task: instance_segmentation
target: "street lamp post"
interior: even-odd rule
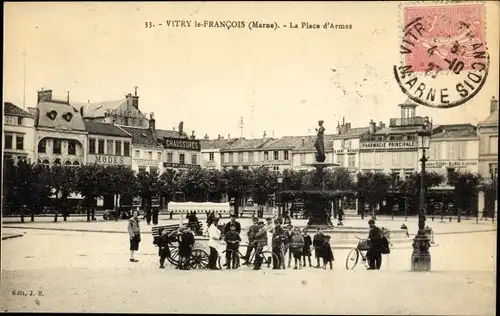
[[[432,133],[432,124],[426,116],[423,128],[418,133],[418,141],[420,149],[422,149],[421,168],[419,213],[418,220],[418,232],[414,239],[413,246],[413,251],[411,259],[411,271],[430,271],[431,267],[431,258],[429,250],[430,246],[430,240],[425,231],[425,213],[426,209],[425,196],[425,168],[427,160],[428,160],[425,154],[426,149],[430,149],[430,141]]]

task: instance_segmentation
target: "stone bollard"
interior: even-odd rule
[[[450,215],[449,220],[449,222],[452,222],[452,217]]]
[[[173,211],[170,211],[169,215],[169,219],[173,219]]]
[[[434,216],[430,217],[432,218],[432,221],[434,221]]]

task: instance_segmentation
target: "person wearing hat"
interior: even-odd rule
[[[259,229],[258,222],[258,218],[254,217],[252,220],[253,224],[249,227],[247,234],[248,238],[248,244],[247,248],[246,253],[243,259],[245,261],[242,265],[248,265],[252,251],[254,250],[254,247],[255,235]]]
[[[379,270],[381,266],[382,257],[383,239],[383,234],[380,228],[376,227],[374,219],[370,219],[368,222],[370,229],[368,239],[370,244],[370,248],[367,253],[367,257],[369,266],[368,270],[375,270],[375,269]]]
[[[274,230],[272,240],[272,253],[276,254],[277,258],[273,258],[273,269],[279,269],[285,266],[281,264],[284,262],[284,248],[285,248],[284,244],[287,238],[286,234],[284,230],[281,226],[281,221],[276,219],[274,226]]]
[[[259,221],[258,224],[258,229],[255,235],[254,243],[255,247],[255,255],[254,270],[260,270],[263,260],[262,254],[264,247],[266,247],[268,242],[267,235],[267,231],[263,221]]]
[[[181,233],[179,237],[179,244],[178,249],[179,261],[178,268],[182,270],[186,270],[190,269],[189,264],[189,259],[191,256],[193,247],[195,242],[195,238],[189,226],[180,228]]]
[[[240,223],[236,221],[236,215],[232,213],[230,222],[227,223],[224,228],[224,233],[226,233],[230,231],[230,227],[233,225],[234,225],[237,233],[240,234],[241,232],[241,225]]]

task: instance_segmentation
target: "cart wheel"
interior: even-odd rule
[[[354,268],[358,262],[359,258],[359,253],[358,249],[355,248],[350,251],[346,259],[346,268],[347,270],[351,270],[354,269]]]
[[[166,259],[173,265],[177,267],[179,262],[179,259],[178,250],[175,248],[171,250],[171,256]]]
[[[195,269],[204,269],[208,267],[208,263],[209,255],[204,251],[200,249],[196,249],[192,251],[191,260],[191,267]]]

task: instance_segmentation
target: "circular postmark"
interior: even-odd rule
[[[410,99],[419,104],[435,108],[450,108],[458,106],[470,100],[481,90],[487,78],[489,67],[489,56],[485,42],[485,11],[484,4],[448,5],[421,5],[403,8],[403,17],[404,23],[403,34],[399,48],[402,63],[393,67],[394,76],[401,89]]]

